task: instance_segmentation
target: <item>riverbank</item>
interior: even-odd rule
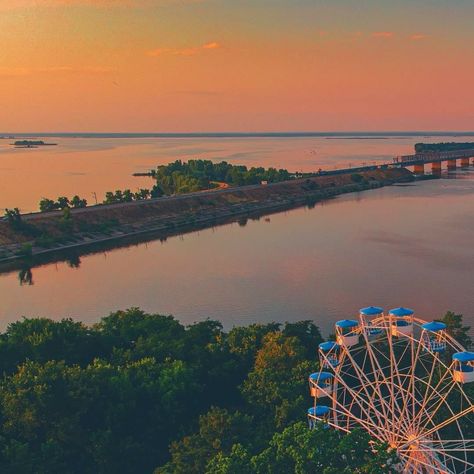
[[[412,173],[405,169],[377,169],[355,174],[349,173],[333,176],[320,176],[312,178],[288,181],[266,185],[245,186],[179,196],[127,203],[94,206],[83,209],[72,209],[67,217],[61,211],[22,215],[22,225],[15,229],[6,221],[0,222],[0,262],[7,263],[27,257],[31,258],[49,255],[75,249],[80,249],[103,243],[118,243],[137,236],[151,234],[165,237],[181,230],[213,226],[218,222],[258,213],[262,214],[313,203],[345,193],[367,190],[414,179]]]

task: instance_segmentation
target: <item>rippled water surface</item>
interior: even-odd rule
[[[437,180],[342,196],[309,209],[302,208],[248,221],[246,225],[231,224],[158,241],[81,257],[79,267],[74,269],[66,263],[50,264],[32,269],[33,285],[20,285],[17,271],[0,275],[0,318],[2,327],[24,315],[58,318],[69,316],[92,323],[113,310],[137,305],[149,311],[173,314],[187,324],[207,317],[221,320],[226,327],[254,322],[314,319],[327,334],[335,320],[352,316],[359,307],[373,304],[391,307],[402,305],[413,307],[421,317],[432,319],[451,309],[464,314],[467,321],[474,324],[474,294],[472,290],[474,255],[472,239],[474,228],[474,172],[474,168]],[[310,169],[385,158],[410,151],[416,138],[380,140],[326,140],[312,139],[179,140],[156,143],[150,138],[138,143],[118,142],[113,140],[76,142],[65,138],[57,149],[17,150],[3,149],[0,153],[2,179],[6,179],[6,194],[2,187],[3,206],[20,201],[23,208],[33,207],[32,193],[53,195],[79,193],[96,188],[96,192],[137,182],[129,174],[175,158],[197,157],[229,160],[241,163],[283,166],[293,169]],[[12,187],[11,178],[23,173],[29,169],[19,190]]]

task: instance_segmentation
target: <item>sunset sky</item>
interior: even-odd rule
[[[99,132],[286,131],[391,130],[474,130],[474,0],[107,0],[0,0],[0,132],[38,132],[95,131]]]

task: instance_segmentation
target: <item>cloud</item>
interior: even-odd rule
[[[10,0],[7,2],[0,4],[0,10],[11,10],[24,8],[41,7],[52,7],[61,6],[80,5],[84,5],[100,7],[119,6],[123,5],[127,6],[132,4],[131,0],[39,0]]]
[[[65,65],[67,66],[53,66],[37,68],[11,67],[0,67],[0,77],[19,77],[30,76],[36,74],[62,73],[95,74],[106,74],[114,71],[113,69],[105,67],[95,66],[80,66],[78,67]]]
[[[394,34],[393,32],[383,31],[379,31],[381,32],[376,32],[372,33],[372,37],[377,38],[390,38],[394,36]]]
[[[204,49],[215,49],[220,48],[220,44],[216,42],[210,42],[205,44],[201,47]]]
[[[219,95],[219,92],[211,90],[174,90],[176,91],[171,91],[170,94],[182,95],[195,96],[215,96]]]
[[[408,38],[411,40],[415,41],[422,40],[428,37],[428,35],[422,34],[413,34]]]
[[[18,67],[16,68],[4,67],[0,67],[0,77],[18,77],[30,75],[31,71],[27,68],[22,68]]]
[[[184,56],[191,56],[199,54],[207,50],[215,50],[221,48],[220,44],[216,42],[209,42],[199,46],[190,47],[182,48],[157,48],[153,50],[147,51],[148,56],[156,57],[165,55]]]
[[[66,66],[53,66],[51,67],[39,68],[35,71],[44,73],[55,72],[64,72],[81,73],[102,74],[106,74],[114,71],[112,68],[96,66],[84,66],[80,67]]]
[[[39,8],[45,8],[71,6],[77,5],[80,6],[88,6],[101,8],[116,7],[144,7],[182,5],[195,4],[203,2],[207,0],[0,0],[0,11],[13,10],[17,9],[38,7]]]

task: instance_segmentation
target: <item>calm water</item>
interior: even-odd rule
[[[135,190],[140,187],[150,187],[154,184],[148,177],[133,177],[132,173],[147,171],[159,164],[164,164],[177,159],[187,160],[193,158],[223,160],[236,164],[283,168],[293,171],[314,171],[320,168],[327,169],[388,161],[397,155],[413,152],[413,145],[418,141],[430,142],[445,141],[474,141],[473,137],[438,136],[434,137],[393,136],[368,139],[357,137],[311,137],[299,138],[289,137],[267,138],[73,138],[63,137],[43,138],[48,142],[58,143],[58,147],[47,147],[32,149],[16,149],[10,146],[12,139],[0,139],[0,209],[7,207],[18,207],[24,212],[38,210],[38,204],[41,197],[56,198],[61,195],[71,196],[78,194],[94,204],[96,195],[99,201],[103,200],[106,191],[129,188]]]
[[[246,226],[232,224],[154,242],[82,257],[79,268],[71,268],[65,262],[33,268],[33,285],[20,286],[17,272],[0,275],[0,323],[1,327],[23,316],[73,317],[90,323],[113,310],[139,306],[146,310],[173,314],[186,324],[209,317],[221,320],[226,327],[254,322],[314,319],[327,334],[335,320],[352,316],[359,307],[374,304],[390,307],[401,305],[413,307],[421,317],[434,318],[451,309],[464,314],[467,321],[474,325],[472,281],[474,264],[472,241],[474,226],[474,174],[474,169],[455,173],[451,178],[343,196],[310,209],[302,208],[247,222]],[[410,151],[417,138],[385,140],[263,139],[196,139],[155,141],[151,139],[136,141],[61,139],[61,146],[54,150],[3,150],[1,175],[7,190],[2,186],[2,199],[10,205],[24,198],[21,207],[33,206],[31,194],[84,194],[88,186],[100,193],[101,180],[110,179],[110,188],[125,186],[137,181],[126,174],[175,158],[203,157],[244,163],[283,166],[293,169],[310,169],[378,159]],[[28,164],[30,170],[16,185],[10,181],[25,172]]]

